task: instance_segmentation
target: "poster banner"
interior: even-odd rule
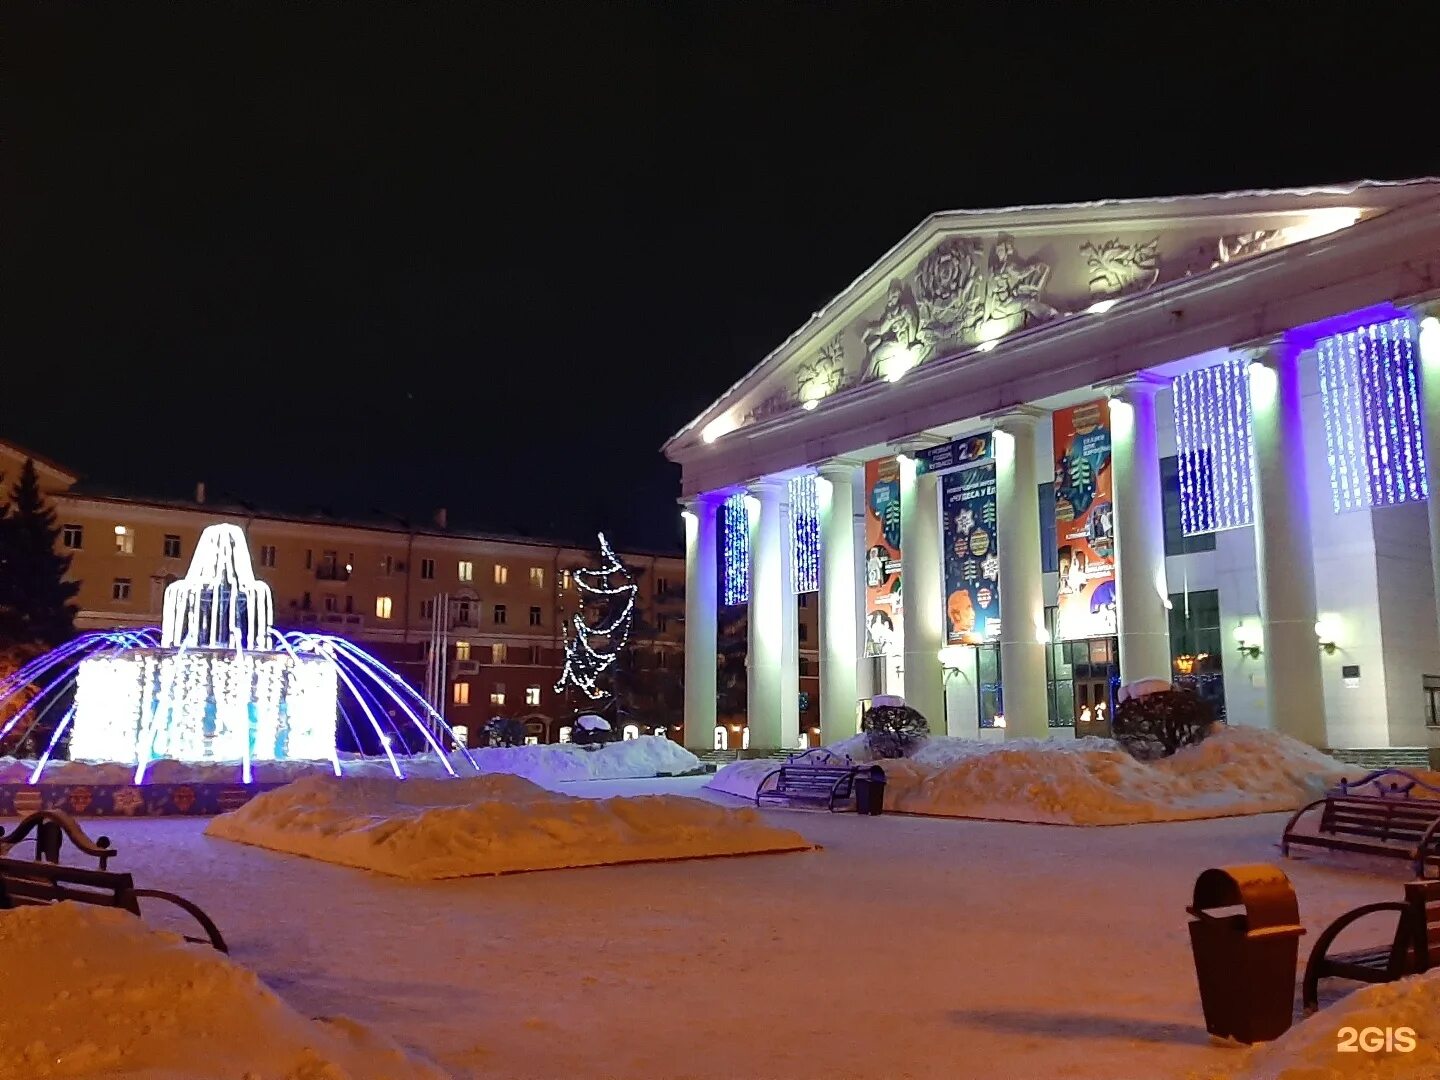
[[[1053,414],[1055,506],[1058,553],[1058,608],[1056,618],[1056,637],[1063,640],[1105,636],[1116,633],[1116,587],[1115,583],[1111,451],[1107,403],[1102,400],[1059,410]]]
[[[893,457],[868,461],[865,466],[865,487],[866,507],[864,568],[866,581],[866,655],[898,655],[902,652],[901,553],[901,514],[899,461]]]
[[[916,457],[917,476],[976,464],[990,459],[992,448],[992,433],[984,432],[979,434],[952,441],[941,446],[920,450]]]
[[[999,555],[997,529],[995,465],[987,464],[941,475],[941,489],[945,574],[947,645],[978,645],[996,641],[1000,635]]]

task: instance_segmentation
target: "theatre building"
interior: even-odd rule
[[[818,606],[819,717],[824,741],[849,737],[872,696],[897,692],[950,735],[1001,738],[1105,734],[1120,685],[1154,677],[1188,686],[1211,699],[1230,723],[1274,728],[1326,749],[1374,750],[1402,760],[1440,745],[1440,635],[1437,631],[1440,519],[1426,481],[1440,462],[1440,180],[935,214],[924,221],[665,445],[682,470],[686,542],[686,744],[699,749],[715,744],[717,627],[742,607],[748,635],[745,705],[751,747],[794,747],[801,737],[797,608]]]

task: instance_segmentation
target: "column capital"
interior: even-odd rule
[[[1140,396],[1152,396],[1162,390],[1170,387],[1172,379],[1146,371],[1142,371],[1108,383],[1096,384],[1097,388],[1101,390],[1110,398],[1119,398],[1123,400],[1131,400]]]
[[[982,417],[991,422],[994,429],[1011,433],[1017,430],[1031,430],[1043,419],[1050,415],[1049,411],[1033,406],[1022,404]]]
[[[1429,318],[1440,319],[1440,296],[1430,296],[1421,299],[1409,305],[1415,318],[1420,321]]]
[[[919,451],[946,444],[950,440],[946,437],[930,432],[920,432],[902,439],[890,441],[889,445],[896,453],[913,456]]]
[[[816,467],[816,474],[820,477],[835,482],[851,482],[854,469],[863,466],[863,462],[859,459],[854,459],[846,457],[836,457],[820,463]]]
[[[1236,354],[1252,363],[1258,363],[1273,366],[1281,362],[1282,357],[1288,353],[1297,353],[1301,350],[1295,342],[1282,333],[1258,338],[1230,347],[1231,354]]]
[[[788,479],[780,476],[768,475],[747,482],[743,487],[746,492],[757,497],[772,496],[777,496],[781,494],[788,494]]]
[[[683,512],[696,514],[703,510],[717,506],[725,500],[728,493],[724,490],[714,490],[705,492],[694,493],[678,497],[676,501],[681,508]]]

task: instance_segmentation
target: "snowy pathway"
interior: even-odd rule
[[[233,953],[304,1014],[352,1016],[428,1054],[462,1077],[807,1077],[1164,1080],[1233,1062],[1234,1052],[1207,1044],[1194,987],[1183,911],[1195,873],[1207,866],[1281,859],[1275,845],[1284,815],[1106,828],[1083,828],[889,816],[877,819],[773,811],[768,815],[825,846],[815,853],[548,872],[418,884],[203,837],[204,820],[106,820],[104,826],[140,885],[182,891],[209,909],[232,944]],[[1354,904],[1398,897],[1407,869],[1400,863],[1358,869],[1313,858],[1282,863],[1297,885],[1307,928],[1302,958],[1322,923]],[[699,792],[700,778],[566,785],[575,794]]]

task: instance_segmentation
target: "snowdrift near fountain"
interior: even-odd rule
[[[238,810],[213,819],[206,835],[411,879],[436,879],[634,862],[807,850],[812,846],[798,833],[766,824],[755,810],[723,808],[697,799],[668,795],[590,799],[559,794],[515,775],[442,780],[312,776],[257,797]]]
[[[156,931],[128,912],[72,903],[0,911],[0,951],[10,972],[23,974],[24,993],[10,994],[0,1014],[0,1080],[43,1080],[47,1078],[182,1077],[192,1080],[226,1077],[347,1077],[353,1080],[442,1080],[447,1073],[414,1057],[384,1036],[346,1019],[310,1020],[284,1003],[250,971],[209,948],[185,943],[178,935]]]
[[[1154,763],[1139,762],[1109,739],[1019,740],[996,743],[945,737],[929,738],[910,758],[879,760],[887,779],[885,808],[906,813],[1079,825],[1103,825],[1198,819],[1289,810],[1315,799],[1347,772],[1355,775],[1356,770],[1288,736],[1255,728],[1230,727],[1196,745]],[[777,765],[771,761],[744,761],[726,766],[706,785],[712,789],[752,799],[763,776]],[[863,759],[863,739],[857,737],[831,749]]]

